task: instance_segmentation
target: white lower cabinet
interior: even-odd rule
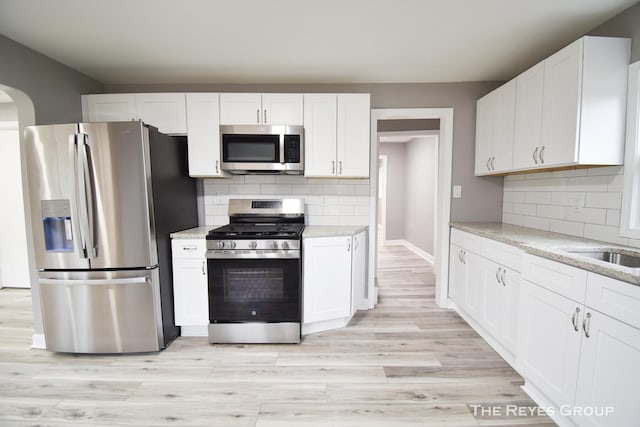
[[[208,297],[207,266],[205,257],[206,247],[206,239],[172,239],[172,248],[173,279],[174,299],[175,324],[183,327],[183,335],[189,335],[184,328],[192,326],[205,327],[209,324]]]
[[[497,351],[511,363],[516,351],[518,317],[518,302],[520,283],[520,273],[516,269],[520,266],[521,251],[517,248],[454,229],[451,234],[449,285],[449,296],[461,313],[482,336],[488,339]]]
[[[325,237],[304,237],[303,242],[303,322],[302,331],[303,335],[346,326],[360,306],[365,301],[367,245],[367,231],[362,231],[354,235],[348,235]]]
[[[636,391],[640,380],[640,325],[638,313],[640,309],[640,287],[527,254],[523,263],[523,280],[521,289],[518,345],[516,358],[518,369],[525,378],[525,390],[546,400],[538,403],[552,406],[555,412],[554,420],[561,425],[596,426],[640,426],[640,407],[637,403]],[[529,274],[537,268],[527,264],[546,265],[558,279],[557,287],[546,273],[541,275]],[[570,281],[571,286],[567,286],[567,277],[576,277],[574,269],[584,273],[583,279]],[[531,280],[532,275],[538,277],[545,286],[538,285]],[[563,291],[573,295],[582,295],[579,299],[561,295]],[[586,288],[586,295],[575,292],[579,287]]]
[[[303,278],[304,283],[303,310],[303,323],[310,323],[337,319],[349,316],[351,307],[351,254],[352,236],[340,236],[338,237],[317,237],[304,239],[303,246],[304,253]]]
[[[530,381],[557,405],[573,405],[578,373],[581,336],[579,319],[584,309],[583,305],[524,280],[521,285],[519,332],[516,362],[519,370],[526,380]]]

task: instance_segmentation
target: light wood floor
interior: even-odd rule
[[[300,345],[209,345],[205,338],[179,338],[160,353],[113,356],[74,356],[29,349],[32,332],[31,304],[29,290],[0,289],[0,426],[58,426],[81,425],[156,426],[465,426],[554,425],[547,417],[519,417],[511,414],[517,408],[535,408],[534,404],[520,389],[523,380],[455,313],[440,309],[434,304],[434,279],[431,266],[402,246],[382,248],[379,258],[380,303],[375,310],[358,313],[346,329],[307,336]],[[496,408],[503,416],[489,416],[484,412]]]

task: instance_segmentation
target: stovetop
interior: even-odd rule
[[[295,239],[300,238],[305,224],[297,223],[232,223],[214,229],[209,231],[206,239],[234,238],[237,239],[267,239],[284,238]]]

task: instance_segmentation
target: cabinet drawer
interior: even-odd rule
[[[524,254],[522,262],[522,278],[575,301],[580,303],[584,302],[587,282],[587,271],[544,258],[528,254]]]
[[[206,239],[172,239],[172,254],[173,258],[204,258],[206,251]]]
[[[637,328],[640,328],[640,286],[638,286],[594,273],[588,273],[586,297],[586,305],[592,308]]]
[[[451,230],[451,242],[463,248],[468,251],[471,251],[477,253],[481,253],[482,245],[482,237],[466,232],[453,228]]]
[[[491,260],[497,263],[519,272],[521,271],[521,264],[523,251],[513,246],[487,238],[482,238],[482,255]]]

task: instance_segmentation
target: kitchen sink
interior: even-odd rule
[[[635,254],[631,254],[624,250],[614,249],[609,249],[605,250],[596,250],[592,251],[586,250],[569,250],[567,251],[576,255],[582,256],[631,268],[640,268],[640,253]]]

